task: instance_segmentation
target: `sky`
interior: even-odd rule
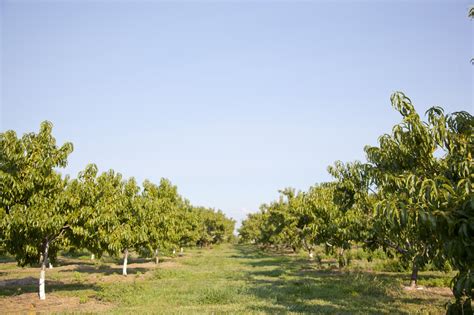
[[[133,176],[141,183],[145,178],[157,182],[164,176],[177,185],[180,193],[194,204],[218,208],[238,221],[258,210],[259,205],[277,198],[279,189],[290,187],[304,190],[315,183],[332,180],[325,169],[335,161],[364,160],[364,145],[375,145],[379,136],[390,131],[401,118],[390,106],[390,95],[395,91],[403,91],[411,98],[418,112],[423,113],[431,106],[440,105],[448,112],[464,110],[474,113],[473,67],[469,61],[474,55],[474,22],[467,18],[468,1],[241,1],[48,1],[16,1],[0,0],[0,132],[13,129],[20,135],[26,132],[38,132],[40,121],[49,120],[54,124],[53,132],[59,144],[70,141],[75,145],[65,172],[74,176],[89,163],[97,164],[101,172],[112,168],[127,177]]]

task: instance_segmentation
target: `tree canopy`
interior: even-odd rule
[[[400,91],[391,96],[392,107],[401,115],[402,121],[393,127],[391,134],[380,135],[377,146],[365,146],[366,161],[345,163],[339,161],[327,169],[336,181],[310,187],[308,191],[295,193],[293,189],[285,189],[278,201],[262,205],[259,213],[249,215],[239,230],[241,241],[274,246],[304,246],[322,244],[342,250],[360,242],[369,250],[380,248],[390,255],[397,255],[402,263],[412,266],[412,285],[416,285],[418,269],[431,262],[440,269],[448,262],[459,273],[453,280],[453,291],[456,301],[448,310],[453,313],[472,312],[471,303],[474,293],[474,163],[472,159],[474,144],[474,120],[472,115],[466,112],[445,113],[441,107],[432,107],[426,113],[427,120],[423,121],[409,98]]]
[[[68,247],[87,249],[99,257],[105,253],[112,255],[124,254],[124,276],[126,272],[128,251],[133,250],[141,252],[185,246],[206,246],[232,240],[235,221],[226,217],[222,211],[193,206],[177,193],[177,188],[168,180],[163,178],[158,186],[145,179],[141,188],[133,178],[125,179],[120,173],[110,170],[100,174],[96,165],[90,164],[73,179],[62,175],[58,170],[67,166],[67,158],[73,150],[72,144],[68,143],[58,146],[52,134],[52,124],[46,121],[41,124],[39,133],[28,133],[19,138],[13,130],[0,133],[0,240],[3,247],[14,256],[20,266],[41,262],[39,293],[41,299],[45,299],[45,271],[47,263],[55,262],[60,249]]]

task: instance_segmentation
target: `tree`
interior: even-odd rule
[[[417,194],[421,200],[419,204],[420,210],[423,215],[423,223],[430,226],[436,232],[436,237],[440,240],[441,250],[443,254],[458,273],[453,280],[453,292],[456,299],[455,303],[449,306],[448,313],[455,314],[466,314],[473,313],[472,302],[474,294],[474,162],[472,158],[474,154],[474,117],[466,112],[456,112],[446,116],[441,108],[433,108],[428,111],[428,120],[432,137],[444,154],[440,161],[443,168],[441,172],[436,173],[429,177],[412,177],[409,182],[412,193]]]
[[[149,246],[149,234],[147,218],[139,192],[140,188],[134,179],[124,180],[121,174],[111,170],[104,172],[97,177],[97,167],[89,164],[84,171],[80,173],[73,185],[75,194],[78,201],[79,224],[71,230],[78,236],[73,244],[77,247],[86,248],[99,257],[105,252],[113,256],[123,253],[123,275],[127,275],[127,269],[129,250],[134,249],[138,250],[145,246]]]
[[[472,313],[471,302],[473,296],[474,278],[474,186],[473,163],[472,158],[474,149],[474,117],[466,112],[457,112],[446,116],[441,108],[433,107],[427,111],[428,121],[424,123],[415,110],[410,99],[400,92],[391,95],[392,106],[402,115],[402,122],[394,127],[391,135],[385,135],[379,138],[379,146],[366,147],[367,162],[360,167],[362,178],[367,182],[359,181],[350,172],[345,174],[339,182],[346,199],[356,204],[365,199],[374,203],[374,211],[369,228],[369,239],[373,245],[382,247],[386,250],[393,248],[405,262],[412,262],[412,285],[416,285],[416,277],[419,268],[431,260],[439,267],[447,260],[459,273],[453,280],[453,292],[457,302],[450,306],[449,313]],[[371,190],[371,194],[365,194],[366,190]],[[357,191],[363,192],[355,197]]]
[[[337,228],[335,233],[333,242],[343,247],[348,243],[360,243],[371,244],[366,241],[373,239],[372,233],[374,221],[373,210],[376,199],[376,193],[373,189],[371,179],[368,175],[368,165],[358,161],[345,164],[337,160],[333,166],[328,166],[328,172],[335,178],[335,182],[331,183],[333,191],[332,195],[334,204],[338,210],[337,222],[334,223]]]
[[[177,192],[177,187],[172,185],[170,181],[166,179],[161,179],[159,187],[147,180],[143,184],[142,200],[144,209],[148,224],[148,238],[149,246],[154,250],[155,260],[158,265],[159,260],[159,250],[170,249],[178,244],[180,234],[178,230],[180,217],[179,217],[181,198]]]
[[[232,239],[235,222],[234,220],[227,218],[221,210],[217,210],[201,207],[195,207],[193,210],[197,216],[199,224],[199,235],[197,241],[197,245],[201,247],[206,247],[212,244],[217,244],[230,241]]]
[[[134,249],[139,250],[141,246],[149,246],[148,237],[147,218],[143,209],[139,195],[140,188],[136,183],[135,179],[132,178],[124,182],[123,191],[123,201],[122,206],[116,214],[116,224],[114,232],[116,242],[120,245],[124,255],[123,270],[123,275],[127,276],[127,268],[129,249]]]
[[[98,169],[95,164],[89,164],[83,171],[79,172],[77,179],[72,180],[68,188],[70,192],[74,197],[75,202],[74,206],[78,211],[77,225],[72,228],[72,232],[78,237],[72,239],[72,246],[76,248],[87,248],[94,256],[96,255],[100,258],[106,249],[102,247],[105,242],[102,241],[105,235],[102,234],[103,230],[97,229],[101,215],[105,209],[104,206],[108,207],[112,207],[117,203],[110,198],[116,191],[109,192],[110,187],[109,183],[104,182],[105,172],[102,176],[102,181],[100,185],[97,177]],[[117,181],[120,183],[120,179]]]
[[[260,209],[266,213],[264,235],[266,235],[266,244],[276,246],[278,250],[280,247],[287,248],[291,248],[295,251],[301,248],[302,244],[297,229],[298,218],[295,214],[295,208],[301,199],[301,194],[296,192],[293,188],[286,188],[279,191],[280,195],[278,199],[268,204],[263,204]],[[311,254],[312,252],[312,244],[308,243],[305,249]]]
[[[400,258],[402,263],[412,265],[411,286],[416,286],[418,271],[423,265],[435,259],[438,264],[444,263],[443,257],[438,250],[438,239],[434,236],[432,227],[422,224],[423,215],[419,210],[419,197],[414,194],[408,183],[413,176],[428,177],[441,171],[442,167],[439,160],[434,155],[437,147],[428,127],[424,124],[409,100],[404,94],[399,92],[392,95],[391,99],[393,107],[402,115],[403,121],[394,127],[391,135],[386,134],[379,138],[379,146],[366,146],[367,163],[356,163],[345,165],[338,163],[328,170],[338,179],[336,190],[340,197],[339,203],[343,209],[353,209],[366,219],[365,245],[372,249],[382,247],[389,255],[395,252]]]
[[[261,235],[261,231],[260,227],[264,224],[263,214],[260,212],[255,213],[249,213],[246,219],[243,220],[241,226],[238,231],[239,235],[239,242],[241,243],[260,244],[262,236]]]
[[[391,97],[392,106],[402,115],[402,121],[393,127],[392,133],[381,136],[377,146],[365,147],[367,162],[337,163],[327,169],[337,181],[313,187],[307,192],[295,194],[293,190],[284,190],[279,200],[268,205],[263,205],[259,213],[251,215],[244,221],[240,230],[242,240],[267,245],[287,245],[298,240],[307,244],[325,244],[343,249],[350,247],[352,242],[363,242],[368,249],[382,248],[388,255],[397,254],[402,263],[412,264],[411,286],[416,286],[418,270],[430,261],[441,269],[447,261],[458,273],[453,280],[453,292],[457,302],[449,306],[448,313],[457,314],[471,314],[474,295],[474,172],[474,117],[466,112],[457,112],[446,115],[440,106],[427,110],[427,123],[421,119],[409,98],[401,92],[396,92]]]
[[[55,262],[60,243],[66,232],[71,230],[77,222],[77,211],[71,206],[72,196],[65,190],[70,179],[61,177],[56,168],[66,167],[68,155],[73,151],[72,143],[66,143],[58,147],[55,139],[52,135],[52,124],[46,121],[41,124],[38,134],[28,133],[19,139],[14,131],[9,131],[0,134],[0,214],[2,239],[8,252],[13,255],[20,266],[37,264],[41,259],[41,268],[39,284],[39,296],[41,300],[45,300],[45,275],[46,265],[49,260]]]
[[[198,242],[200,235],[200,228],[203,223],[200,219],[198,211],[192,206],[188,200],[181,200],[179,204],[179,209],[175,223],[176,228],[175,232],[177,240],[176,244],[178,244],[181,248],[189,246],[195,246]]]
[[[278,247],[291,248],[295,251],[302,248],[308,252],[309,258],[313,259],[315,245],[322,244],[347,250],[349,246],[348,232],[344,233],[348,229],[339,222],[341,215],[333,201],[334,183],[324,183],[310,188],[308,192],[297,192],[290,187],[280,191],[280,197],[276,201],[261,206],[260,213],[252,214],[244,221],[240,230],[242,241],[249,241],[262,244],[266,246],[271,245]]]
[[[335,187],[334,183],[322,183],[323,184],[312,186],[305,195],[303,206],[306,214],[301,218],[311,218],[311,220],[305,219],[305,228],[310,230],[309,236],[313,244],[321,245],[325,245],[328,250],[334,253],[338,248],[339,263],[340,267],[345,266],[347,262],[344,255],[344,251],[350,249],[354,232],[352,218],[348,212],[342,212],[334,202]]]

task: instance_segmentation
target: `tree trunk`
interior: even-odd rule
[[[176,250],[174,248],[173,250],[173,255],[177,254],[176,253]]]
[[[305,239],[303,239],[303,245],[307,252],[308,252],[309,258],[311,260],[313,260],[314,256],[313,251],[313,249],[310,245],[309,247]]]
[[[47,261],[48,269],[53,269],[53,266],[51,262],[50,261],[49,257],[48,256]]]
[[[41,265],[41,269],[39,283],[39,296],[40,300],[44,300],[46,299],[45,290],[45,278],[46,266],[48,259],[49,244],[49,240],[46,240],[44,244],[44,251],[42,255],[43,257]]]
[[[158,266],[159,262],[159,250],[157,249],[155,249],[155,264],[157,264]]]
[[[339,268],[344,268],[342,267],[346,266],[346,260],[344,256],[344,248],[341,248],[339,252],[339,258],[338,260]]]
[[[91,254],[91,258],[89,259],[94,260],[95,260],[95,255],[93,254]]]
[[[412,272],[410,282],[410,287],[412,288],[416,288],[417,286],[418,269],[418,265],[414,260],[412,267]]]
[[[128,249],[125,249],[124,252],[123,269],[123,275],[126,276],[127,276],[127,271],[128,255]]]
[[[184,250],[182,246],[180,249],[180,254],[178,255],[183,256],[184,252]]]

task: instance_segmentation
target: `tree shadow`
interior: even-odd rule
[[[16,262],[15,258],[11,256],[0,256],[0,263],[7,263]]]
[[[89,274],[98,274],[107,275],[118,274],[122,274],[122,267],[115,267],[108,265],[103,264],[99,265],[76,265],[72,270],[77,272]],[[127,274],[130,275],[141,273],[142,274],[148,271],[152,270],[152,268],[138,267],[127,267]],[[59,273],[70,273],[71,270],[60,270]]]
[[[61,258],[57,258],[56,262],[53,264],[55,267],[59,267],[75,265],[88,265],[93,266],[97,264],[98,264],[98,262],[91,260],[74,260]]]
[[[12,296],[19,295],[25,293],[31,293],[38,292],[38,278],[32,277],[26,277],[24,278],[16,279],[0,280],[0,296]],[[57,292],[71,291],[86,290],[92,290],[97,292],[101,289],[99,287],[93,284],[79,283],[76,282],[72,283],[67,283],[60,281],[54,280],[50,280],[46,279],[46,284],[45,289],[46,293]]]
[[[254,276],[267,277],[279,277],[286,273],[284,271],[280,269],[271,269],[273,270],[257,271],[250,273]]]
[[[391,313],[408,314],[392,305],[395,299],[388,294],[387,285],[394,282],[393,278],[388,277],[381,279],[371,274],[359,273],[355,274],[333,270],[317,270],[314,263],[304,259],[275,256],[267,254],[256,260],[243,260],[244,264],[261,267],[269,270],[250,270],[245,277],[250,283],[247,292],[258,299],[269,301],[272,306],[255,305],[251,307],[253,311],[273,313],[292,312],[315,313],[335,313],[342,314],[365,313]],[[254,252],[248,248],[237,247],[242,257],[247,258],[255,256]]]
[[[233,255],[230,257],[235,258],[245,258],[245,259],[262,257],[269,256],[262,250],[256,250],[254,246],[250,245],[247,245],[239,244],[234,246],[239,250],[239,254],[237,255]]]
[[[377,288],[367,286],[363,288],[359,285],[351,285],[351,282],[346,280],[335,277],[323,280],[309,279],[281,280],[277,279],[273,280],[254,280],[248,292],[260,299],[270,299],[273,304],[283,307],[286,311],[317,313],[325,312],[348,313],[380,313],[383,309],[383,312],[396,313],[403,313],[395,307],[388,305],[395,300],[387,295],[384,291]]]

